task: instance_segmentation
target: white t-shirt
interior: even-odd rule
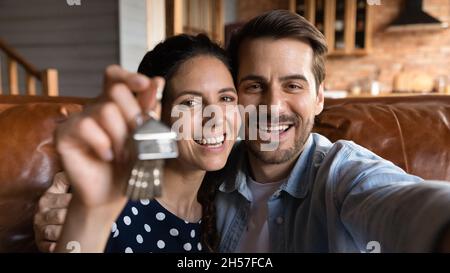
[[[252,200],[247,227],[239,242],[236,252],[250,253],[266,253],[270,251],[270,247],[268,223],[267,216],[268,218],[268,207],[267,203],[269,199],[273,194],[286,180],[269,183],[260,183],[255,181],[249,177],[247,177],[247,184],[252,195]]]

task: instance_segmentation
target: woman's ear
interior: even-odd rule
[[[315,104],[315,114],[316,116],[320,114],[322,112],[324,105],[324,82],[322,82],[317,90],[317,94]]]

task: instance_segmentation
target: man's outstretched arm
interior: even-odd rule
[[[335,201],[342,223],[360,248],[364,249],[367,243],[371,241],[376,241],[380,243],[382,252],[423,252],[450,251],[450,184],[445,182],[426,181],[416,176],[408,174],[390,162],[382,159],[371,153],[350,147],[345,162],[340,167],[333,179]]]

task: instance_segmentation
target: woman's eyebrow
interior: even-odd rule
[[[236,89],[231,87],[227,87],[229,88],[224,88],[218,91],[220,92],[217,93],[231,92],[229,91],[236,93],[237,93]]]
[[[185,90],[176,95],[175,99],[185,95],[189,95],[203,97],[204,93],[200,92],[201,91],[189,90]],[[231,87],[227,87],[229,88],[224,88],[219,90],[218,93],[232,92],[237,93],[236,89]]]
[[[189,95],[198,96],[202,97],[203,93],[198,91],[192,90],[185,90],[183,91],[182,91],[178,94],[177,94],[175,98],[177,98],[185,95]]]

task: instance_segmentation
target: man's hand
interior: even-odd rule
[[[64,173],[60,172],[55,175],[53,181],[52,185],[42,196],[39,201],[38,210],[34,218],[34,224],[35,240],[39,250],[42,252],[53,252],[57,241],[60,236],[66,215],[68,206],[70,202],[72,195],[68,193],[69,187],[69,183]]]

